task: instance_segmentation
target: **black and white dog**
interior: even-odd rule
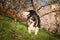
[[[27,21],[28,33],[32,34],[30,33],[34,32],[36,36],[39,30],[40,24],[40,17],[39,16],[35,11],[31,10],[27,12],[30,12],[27,17]]]

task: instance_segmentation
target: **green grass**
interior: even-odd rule
[[[55,37],[54,36],[52,33],[47,32],[43,30],[39,30],[38,35],[30,34],[28,34],[26,24],[24,24],[24,23],[20,21],[21,22],[17,21],[15,22],[14,20],[8,17],[0,15],[0,40],[60,40],[59,38]]]

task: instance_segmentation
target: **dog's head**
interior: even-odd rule
[[[27,25],[30,26],[34,26],[35,22],[35,18],[31,17],[27,20]]]

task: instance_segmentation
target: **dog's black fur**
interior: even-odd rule
[[[27,20],[31,18],[32,16],[32,20],[35,21],[34,27],[40,27],[40,18],[38,14],[33,10],[29,10],[28,12],[30,12],[28,16]]]

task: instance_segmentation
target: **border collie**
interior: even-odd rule
[[[39,30],[40,24],[40,18],[38,14],[33,10],[31,10],[27,12],[29,12],[29,13],[27,17],[27,25],[28,33],[31,34],[33,32],[36,36]]]

